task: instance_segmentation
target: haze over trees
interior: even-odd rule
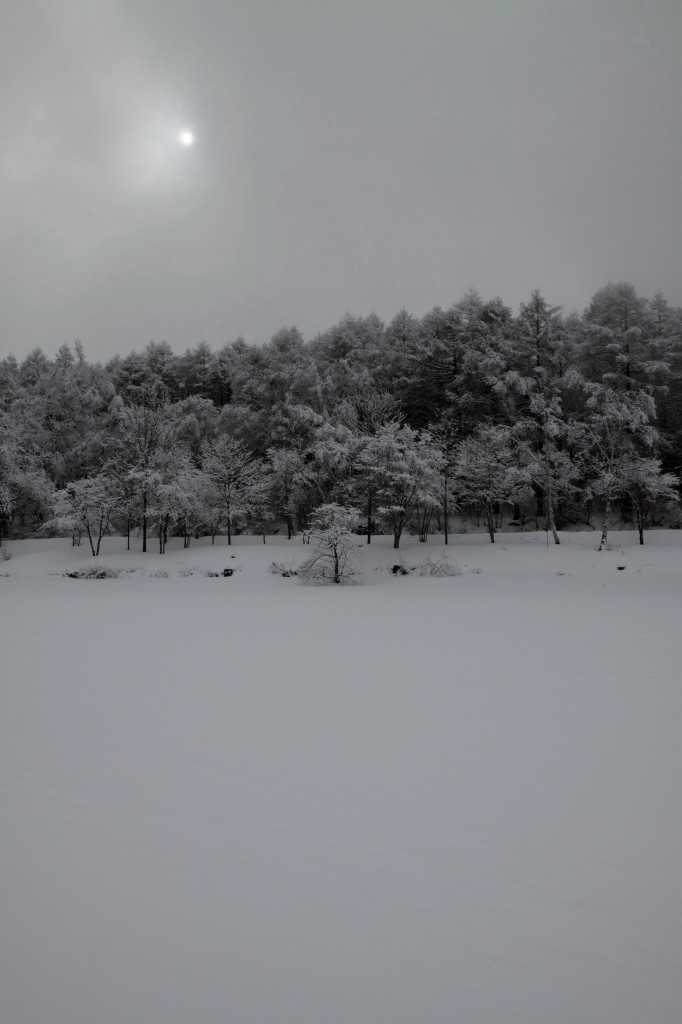
[[[498,297],[486,301],[473,290],[447,309],[436,307],[419,320],[403,309],[386,325],[376,316],[345,316],[340,323],[307,342],[295,327],[284,328],[263,346],[239,339],[214,353],[205,341],[177,356],[164,340],[101,365],[88,363],[82,343],[62,346],[51,360],[37,347],[20,363],[11,355],[0,361],[0,537],[50,528],[88,536],[95,555],[107,530],[140,534],[144,551],[153,535],[163,553],[169,535],[192,536],[248,531],[263,534],[282,526],[290,537],[308,526],[314,512],[323,507],[353,508],[368,544],[375,532],[389,532],[396,548],[406,527],[425,540],[430,532],[448,533],[448,518],[457,510],[485,523],[492,542],[499,519],[546,529],[559,544],[559,531],[573,525],[600,527],[602,547],[614,518],[634,523],[642,540],[652,520],[678,526],[677,487],[682,458],[682,309],[670,307],[662,295],[641,298],[629,283],[601,287],[582,315],[566,315],[535,290],[515,315]]]

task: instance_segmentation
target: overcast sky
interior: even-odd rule
[[[294,323],[308,339],[350,313],[391,319],[403,306],[419,317],[437,304],[448,306],[473,286],[487,299],[499,294],[514,309],[538,286],[550,303],[580,310],[607,281],[627,280],[647,297],[661,289],[670,303],[682,306],[682,4],[675,0],[190,0],[4,0],[0,46],[0,110],[4,136],[0,154],[0,353],[22,357],[38,344],[51,356],[61,344],[81,338],[88,358],[100,360],[165,338],[177,353],[205,339],[215,349],[240,335],[257,344]],[[195,133],[195,146],[183,147],[177,133],[187,127]]]

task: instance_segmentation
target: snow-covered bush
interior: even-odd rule
[[[409,567],[402,561],[401,562],[394,564],[390,567],[390,572],[394,575],[398,575],[403,576],[408,575],[414,570]]]
[[[339,583],[359,583],[363,572],[358,565],[358,544],[353,532],[358,526],[359,514],[356,509],[332,503],[320,506],[311,518],[311,542],[315,547],[314,554],[299,567],[299,575],[304,582],[316,584]]]
[[[450,559],[445,553],[436,554],[431,552],[428,557],[421,562],[417,567],[418,574],[422,576],[445,577],[462,575],[462,571],[457,564]]]
[[[268,573],[286,578],[298,576],[298,571],[293,568],[293,560],[289,565],[279,562],[275,562],[273,561],[268,568]]]
[[[119,574],[118,571],[112,569],[99,566],[88,567],[65,571],[64,576],[75,579],[117,579]]]

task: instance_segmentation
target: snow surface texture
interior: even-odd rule
[[[107,580],[74,580],[54,574],[95,561],[67,541],[11,542],[0,585],[2,638],[0,1020],[19,1024],[675,1024],[682,1008],[682,866],[680,705],[682,543],[679,533],[651,532],[643,549],[632,534],[612,535],[619,548],[598,554],[595,534],[564,534],[561,547],[546,547],[544,535],[454,537],[448,549],[463,575],[439,579],[390,573],[398,558],[385,537],[365,549],[365,586],[314,588],[266,572],[271,561],[300,564],[311,550],[297,541],[174,548],[165,556],[124,551],[119,539],[105,539],[99,564],[138,571]],[[442,548],[409,540],[398,554],[410,566]],[[235,567],[231,579],[202,574]]]

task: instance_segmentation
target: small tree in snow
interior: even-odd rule
[[[74,481],[55,493],[53,501],[54,517],[53,523],[62,529],[67,529],[75,533],[87,533],[93,557],[99,555],[102,537],[106,534],[112,516],[118,508],[119,494],[113,481],[101,475]]]
[[[356,537],[352,532],[359,525],[359,513],[356,509],[336,504],[327,504],[319,507],[311,517],[311,543],[315,545],[315,553],[300,566],[299,573],[301,579],[309,583],[323,584],[327,583],[358,582],[362,574],[357,563],[358,546]]]
[[[622,492],[630,498],[635,514],[640,544],[644,544],[644,532],[652,506],[658,501],[674,501],[678,499],[678,482],[675,476],[669,473],[662,473],[660,460],[651,458],[633,457],[623,469],[621,484]]]

